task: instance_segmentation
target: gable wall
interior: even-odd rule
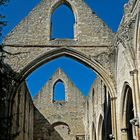
[[[38,133],[40,132],[40,135],[45,135],[44,138],[50,137],[51,138],[56,136],[52,130],[50,136],[48,136],[48,130],[53,123],[59,122],[63,122],[67,124],[69,126],[70,130],[70,134],[68,134],[68,129],[67,131],[65,130],[64,132],[65,127],[61,129],[59,128],[56,129],[57,133],[59,133],[64,140],[75,140],[77,134],[78,135],[84,135],[84,127],[83,120],[85,109],[84,107],[85,103],[85,98],[82,94],[67,77],[63,72],[59,69],[53,76],[45,85],[42,89],[37,95],[34,100],[34,104],[35,106],[42,115],[44,119],[46,119],[48,125],[47,126],[45,122],[43,127],[42,124],[38,129],[36,128],[38,123],[39,120],[40,122],[40,117],[38,117],[38,114],[40,113],[35,113],[35,133],[34,137],[37,138]],[[64,83],[65,87],[66,101],[57,101],[53,102],[53,87],[56,81],[58,80],[61,79]],[[45,129],[47,131],[44,133]]]

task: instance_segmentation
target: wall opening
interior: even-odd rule
[[[132,95],[132,90],[129,88],[127,101],[126,106],[126,126],[128,133],[127,131],[128,136],[128,140],[132,140],[134,137],[134,129],[131,123],[130,124],[130,120],[134,118],[134,111],[133,113],[134,109],[133,111],[134,107],[133,109],[133,103],[132,98],[133,100]]]
[[[64,3],[65,4],[62,4],[57,8],[55,10],[52,14],[51,19],[51,32],[50,36],[51,40],[56,39],[74,39],[74,26],[75,20],[73,12],[70,6],[69,5]]]
[[[88,87],[86,86],[85,86],[85,82],[87,85],[85,78],[87,78],[88,78],[88,82],[90,80],[92,76],[95,77],[91,79],[95,79],[96,78],[95,74],[96,75],[93,71],[94,70],[89,69],[88,67],[84,66],[84,70],[83,71],[83,67],[81,70],[81,66],[78,70],[76,67],[77,63],[78,65],[82,65],[82,64],[76,61],[75,61],[72,59],[66,57],[63,57],[59,58],[58,58],[46,63],[47,64],[45,64],[41,66],[43,69],[44,65],[48,65],[46,69],[45,67],[45,70],[43,70],[44,72],[42,73],[41,71],[40,74],[37,74],[36,71],[37,73],[37,69],[35,70],[35,74],[37,77],[36,76],[37,81],[36,81],[32,79],[32,81],[36,82],[34,83],[35,84],[31,83],[33,87],[33,89],[37,86],[33,85],[36,84],[38,85],[39,84],[39,80],[42,80],[41,76],[39,75],[42,74],[43,78],[46,77],[46,70],[48,73],[49,69],[51,71],[53,71],[54,68],[52,68],[55,66],[56,69],[55,70],[59,67],[61,67],[63,70],[62,66],[63,67],[64,64],[69,64],[67,65],[65,65],[66,71],[71,71],[69,72],[73,74],[71,75],[75,75],[73,77],[79,81],[82,81],[84,86],[83,87]],[[102,127],[102,122],[101,125],[102,129],[101,128],[99,129],[101,132],[100,131],[101,137],[103,134],[104,136],[103,131],[101,131],[104,127],[104,126]],[[90,71],[90,75],[92,72],[92,75],[88,76],[87,72],[85,75],[85,69],[89,71]],[[50,66],[50,62],[53,62],[51,61],[56,61],[53,66],[53,67],[51,67]],[[70,61],[72,60],[72,65],[69,65],[71,63]],[[64,62],[65,60],[69,59],[68,61]],[[77,74],[75,74],[75,71],[77,71]],[[61,59],[61,62],[57,60],[60,60]],[[85,76],[85,77],[84,79],[83,76]],[[93,82],[92,80],[91,85]],[[32,76],[34,75],[30,76],[33,78]],[[83,77],[84,80],[82,80]],[[28,78],[27,81],[29,80]],[[82,74],[84,73],[84,75]],[[80,80],[79,78],[80,76]],[[73,79],[72,81],[74,81]],[[82,87],[82,85],[80,86]]]
[[[65,126],[67,130],[67,134],[70,134],[70,130],[71,132],[69,125],[64,122],[56,122],[51,125],[51,129],[56,127],[59,126],[63,126],[64,129],[64,125]]]
[[[44,64],[31,73],[26,79],[26,82],[32,97],[34,98],[41,89],[45,84],[52,76],[56,71],[57,69],[61,68],[63,71],[74,84],[83,94],[85,96],[87,96],[91,87],[91,86],[96,78],[96,73],[94,72],[86,66],[82,64],[75,60],[68,57],[60,57],[58,58],[53,60],[45,64]],[[80,80],[79,78],[80,76]]]
[[[104,84],[104,96],[105,94],[104,99],[104,121],[105,119],[104,123],[105,133],[105,138],[108,139],[109,139],[112,134],[112,127],[111,112],[111,101],[109,91],[108,93],[107,88]]]
[[[56,82],[53,88],[53,101],[65,101],[65,90],[64,83],[60,80]]]
[[[131,87],[128,86],[130,85],[126,85],[124,92],[123,104],[122,111],[123,109],[122,114],[122,127],[121,132],[122,130],[122,138],[126,138],[124,139],[129,140],[135,139],[136,135],[134,126],[132,126],[132,123],[131,125],[130,120],[134,118],[134,111],[133,102],[132,91]]]

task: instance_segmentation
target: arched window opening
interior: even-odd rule
[[[130,120],[134,118],[133,102],[132,99],[133,99],[132,96],[132,90],[130,89],[129,88],[128,95],[126,106],[126,127],[128,131],[127,133],[128,135],[128,140],[130,140],[134,139],[135,135],[134,128],[134,126],[132,126],[131,122],[130,124]]]
[[[64,122],[56,122],[51,125],[51,129],[52,129],[58,126],[65,126],[67,128],[68,134],[70,134],[70,130],[71,132],[69,125]]]
[[[126,140],[130,140],[135,139],[136,133],[135,135],[135,130],[134,126],[130,123],[130,119],[131,121],[134,117],[134,112],[133,103],[132,90],[127,84],[124,91],[123,105],[122,112],[122,130],[121,128],[122,134],[122,139],[125,138]]]
[[[58,140],[64,140],[66,138],[67,139],[68,138],[71,131],[69,125],[64,122],[56,122],[54,123],[50,126],[49,131],[50,139],[53,140],[57,139]]]
[[[105,121],[106,119],[105,124],[105,128],[106,132],[105,136],[108,140],[112,135],[113,137],[112,132],[112,126],[111,113],[111,100],[109,92],[106,93],[106,99],[107,103],[106,107],[107,105],[107,109],[105,113]]]
[[[53,101],[65,101],[65,88],[63,82],[59,80],[59,81],[56,82],[53,89]]]
[[[61,4],[57,9],[56,8],[52,15],[51,20],[51,36],[50,34],[51,39],[57,39],[55,38],[62,39],[74,39],[74,26],[75,20],[73,12],[70,6],[69,5],[64,3],[65,4]]]
[[[106,139],[110,139],[112,136],[112,127],[111,112],[111,104],[110,93],[109,93],[106,85],[104,85],[104,127],[106,131],[105,132],[105,137]]]

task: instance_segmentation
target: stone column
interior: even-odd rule
[[[122,128],[121,131],[121,140],[128,140],[127,128]]]
[[[116,116],[116,101],[117,97],[112,97],[111,100],[111,109],[112,123],[112,134],[115,140],[119,140],[117,138],[117,129]]]
[[[138,139],[140,139],[140,93],[139,86],[138,75],[138,71],[139,70],[135,69],[134,70],[130,72],[130,74],[132,77],[133,87],[132,88],[133,94],[133,98],[134,110],[134,114],[135,118],[138,118],[139,122],[138,126],[135,126],[136,132],[136,139],[140,140]]]

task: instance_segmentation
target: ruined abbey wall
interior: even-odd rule
[[[120,25],[118,29],[118,31],[116,35],[117,39],[117,47],[116,68],[116,82],[117,98],[116,103],[117,107],[116,110],[118,129],[117,127],[118,135],[118,139],[126,139],[127,131],[128,130],[123,130],[128,128],[128,124],[124,121],[125,115],[123,114],[126,107],[125,106],[127,99],[127,91],[125,91],[127,86],[129,86],[132,90],[132,94],[133,108],[132,112],[135,114],[133,118],[140,118],[140,102],[138,101],[140,98],[140,89],[139,91],[140,83],[140,78],[140,70],[139,66],[140,62],[140,56],[138,48],[140,47],[139,45],[140,39],[138,39],[139,26],[140,20],[138,19],[139,15],[140,5],[140,1],[132,0],[130,0],[124,7],[124,14]],[[140,135],[135,133],[139,133],[136,126],[132,129],[136,129],[134,131],[133,139],[139,139]],[[127,107],[128,109],[128,104]]]
[[[12,117],[10,124],[11,122],[11,126],[10,131],[11,131],[10,136],[11,140],[33,140],[33,133],[34,115],[34,107],[32,99],[25,82],[24,82],[18,87],[17,94],[16,93],[12,101],[11,115],[11,119]]]
[[[103,136],[105,139],[109,139],[108,135],[112,133],[110,113],[109,111],[110,109],[110,96],[108,92],[108,90],[103,81],[97,76],[97,77],[92,86],[91,87],[89,94],[87,98],[87,103],[85,107],[86,107],[85,120],[85,128],[86,140],[102,139]],[[103,135],[102,133],[103,131]]]
[[[34,139],[37,140],[40,138],[54,140],[54,139],[63,140],[75,140],[76,138],[77,137],[82,136],[84,139],[84,123],[83,118],[84,120],[85,106],[85,98],[83,95],[68,78],[63,72],[60,68],[55,73],[43,87],[41,91],[37,94],[34,100],[34,104],[37,109],[35,113],[34,132]],[[65,89],[65,100],[61,101],[57,101],[53,100],[54,88],[55,83],[60,80],[64,83]]]
[[[68,140],[79,140],[84,139],[84,134],[86,140],[98,140],[109,139],[124,140],[133,139],[140,140],[140,0],[129,0],[127,4],[124,7],[124,14],[117,32],[113,33],[95,13],[85,4],[83,0],[68,0],[64,1],[58,0],[42,0],[40,4],[32,10],[29,14],[5,39],[3,43],[4,49],[3,55],[4,57],[3,62],[7,66],[6,69],[10,74],[10,82],[5,91],[5,99],[6,101],[4,109],[2,111],[6,110],[7,114],[4,112],[7,117],[5,118],[8,128],[6,132],[8,137],[4,139],[28,140],[47,139],[53,140],[55,136],[60,140],[64,140],[64,136]],[[99,75],[92,87],[87,99],[81,93],[62,71],[59,69],[49,81],[44,86],[34,100],[35,109],[25,83],[27,76],[41,65],[42,65],[62,56],[69,57],[87,66]],[[72,10],[75,16],[74,35],[74,39],[51,39],[51,26],[50,21],[52,13],[57,7],[63,3],[69,6]],[[64,82],[66,97],[64,102],[53,101],[53,87],[58,80]]]

